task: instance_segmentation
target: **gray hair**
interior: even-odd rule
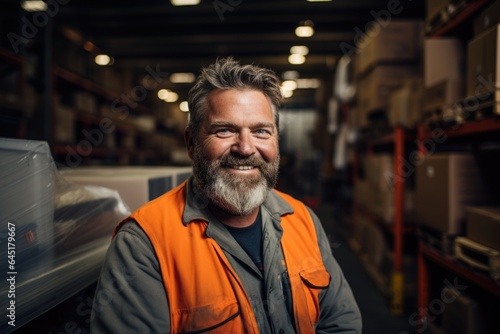
[[[192,135],[196,137],[199,132],[199,127],[206,114],[208,105],[206,100],[208,95],[213,91],[220,89],[250,89],[262,92],[270,102],[274,116],[277,129],[279,124],[279,111],[283,98],[280,87],[281,82],[277,75],[271,70],[254,65],[242,65],[231,57],[217,59],[215,63],[203,68],[194,85],[190,90],[188,100],[190,121],[188,126],[191,130]]]

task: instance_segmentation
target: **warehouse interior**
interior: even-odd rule
[[[122,1],[70,0],[21,1],[3,0],[0,15],[0,234],[2,242],[2,310],[1,333],[88,333],[95,286],[113,227],[132,210],[183,182],[191,174],[191,162],[186,151],[183,134],[188,121],[187,95],[201,69],[222,56],[271,68],[281,78],[284,101],[280,114],[280,173],[277,188],[300,199],[317,213],[331,242],[332,250],[354,292],[363,316],[363,333],[500,333],[500,180],[500,0],[357,0],[254,0],[169,1],[165,0]],[[17,267],[9,268],[9,251],[16,231]],[[8,310],[15,298],[15,312]]]

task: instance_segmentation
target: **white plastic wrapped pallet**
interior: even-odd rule
[[[0,211],[1,269],[6,278],[0,281],[0,301],[3,314],[0,321],[0,333],[10,333],[72,296],[97,280],[114,228],[119,221],[129,215],[129,211],[117,192],[103,187],[78,185],[69,183],[61,177],[52,158],[47,142],[0,138]]]

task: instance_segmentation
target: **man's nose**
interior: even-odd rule
[[[241,130],[235,138],[235,142],[232,146],[232,149],[231,147],[233,153],[237,153],[243,156],[249,156],[255,153],[255,146],[254,139],[250,131],[246,130]]]

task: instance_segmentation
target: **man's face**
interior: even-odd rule
[[[249,213],[262,204],[266,197],[268,192],[276,183],[279,165],[278,138],[278,133],[270,103],[262,92],[252,90],[217,90],[208,95],[207,99],[208,107],[208,112],[200,128],[200,132],[189,151],[190,155],[194,161],[194,172],[196,185],[211,201],[222,209],[233,214],[243,215]]]

